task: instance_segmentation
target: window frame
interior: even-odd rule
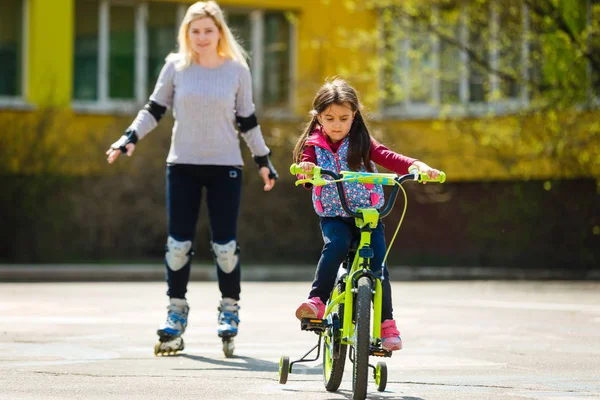
[[[14,96],[0,95],[0,109],[31,109],[32,105],[28,103],[26,99],[28,95],[29,85],[29,77],[28,73],[29,69],[29,42],[30,20],[29,16],[30,12],[30,0],[22,0],[21,21],[21,33],[22,37],[21,50],[21,79],[19,83],[20,85],[20,95]]]
[[[82,100],[72,99],[71,104],[74,111],[84,113],[106,113],[129,114],[134,112],[147,102],[150,94],[147,89],[148,85],[148,15],[150,2],[139,2],[132,0],[99,0],[98,9],[99,26],[98,39],[98,100]],[[108,64],[109,60],[110,6],[115,3],[134,7],[135,23],[135,98],[131,100],[117,100],[109,98],[108,91],[110,78]],[[253,98],[257,111],[273,118],[287,118],[292,116],[296,99],[295,92],[297,49],[297,24],[289,22],[289,69],[288,73],[290,84],[286,103],[283,107],[264,109],[262,104],[264,85],[262,74],[262,70],[264,63],[264,32],[265,14],[267,10],[259,8],[239,7],[223,7],[224,13],[248,13],[252,43],[250,64],[252,72]],[[175,3],[177,7],[177,20],[176,33],[189,5],[185,3]],[[285,13],[290,10],[269,10]]]
[[[441,47],[435,35],[430,35],[433,62],[435,71],[432,81],[432,92],[430,101],[426,103],[416,103],[410,101],[410,86],[406,83],[407,79],[403,79],[403,85],[406,95],[402,102],[397,104],[386,104],[388,99],[382,98],[379,104],[382,116],[394,118],[422,119],[442,116],[461,117],[495,114],[502,115],[516,112],[529,104],[529,98],[526,85],[519,85],[519,92],[516,97],[476,102],[470,102],[469,80],[470,76],[469,63],[470,57],[466,51],[460,49],[460,69],[461,73],[458,79],[459,93],[459,103],[441,103],[441,84],[440,73]],[[501,29],[498,12],[499,0],[491,0],[490,5],[490,11],[489,27],[493,39],[490,43],[487,57],[493,70],[498,66],[497,47],[498,35]],[[527,40],[529,25],[528,8],[524,2],[522,8],[521,32],[522,41],[520,59],[521,65],[520,72],[522,81],[527,82],[529,78],[526,66],[529,58],[529,44]],[[469,42],[469,36],[468,27],[465,20],[468,14],[468,2],[460,2],[460,14],[459,39],[468,46]],[[499,78],[491,71],[488,76],[490,84],[489,93],[496,93],[499,89]],[[407,68],[410,68],[410,61],[405,58],[400,61],[402,76],[407,76]],[[403,50],[409,51],[411,34],[402,42]],[[439,7],[435,5],[431,7],[434,18],[439,19]],[[386,77],[382,70],[380,75],[381,89],[386,83]],[[386,40],[384,28],[380,22],[380,37],[382,41]],[[380,16],[379,21],[384,20]]]

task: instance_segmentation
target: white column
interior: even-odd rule
[[[529,32],[530,28],[529,13],[529,9],[527,5],[523,3],[522,16],[522,37],[521,60],[521,76],[522,82],[520,86],[521,102],[523,106],[529,105],[529,86],[530,82],[529,63],[530,54],[529,49]]]
[[[264,12],[260,10],[255,10],[249,13],[250,15],[252,46],[251,67],[252,71],[254,102],[257,109],[262,109],[263,85],[263,81],[264,49]]]
[[[497,8],[499,5],[493,0],[490,4],[490,37],[489,60],[491,71],[489,75],[490,83],[490,92],[491,96],[487,99],[488,103],[491,97],[493,100],[496,95],[497,96],[500,89],[499,82],[499,78],[496,72],[499,70],[498,50],[499,32],[499,17]]]
[[[461,2],[460,29],[460,33],[459,31],[461,45],[462,49],[460,55],[460,59],[461,63],[460,68],[461,72],[460,76],[459,93],[460,100],[462,104],[467,104],[469,101],[469,56],[466,50],[465,50],[468,45],[469,39],[469,33],[467,23],[467,6],[465,2]]]
[[[146,103],[148,95],[147,90],[148,68],[148,35],[147,31],[148,13],[148,3],[141,3],[136,7],[135,18],[135,97],[138,104]]]
[[[441,47],[439,38],[436,34],[432,33],[430,36],[432,43],[432,67],[434,74],[431,84],[432,84],[432,101],[434,106],[438,107],[441,103],[440,82],[441,71],[440,69]],[[435,5],[432,10],[433,18],[436,28],[438,28],[439,23],[440,19],[439,14],[439,8]]]
[[[288,103],[289,110],[293,112],[295,108],[295,104],[297,85],[297,75],[298,67],[297,69],[298,55],[298,21],[295,17],[289,25],[289,80]]]
[[[108,60],[109,52],[110,16],[110,5],[108,0],[101,0],[99,6],[99,19],[98,68],[98,99],[100,103],[104,103],[108,101],[109,72],[109,64]]]

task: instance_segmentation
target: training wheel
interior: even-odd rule
[[[290,363],[289,359],[290,358],[286,356],[282,356],[280,359],[279,368],[279,383],[282,384],[286,384],[288,376]]]
[[[387,367],[385,363],[381,361],[377,363],[374,376],[376,385],[377,385],[377,390],[382,393],[385,389],[387,384]]]
[[[228,358],[233,357],[235,348],[233,339],[225,339],[227,340],[223,340],[222,344],[223,346],[223,350],[224,356]]]

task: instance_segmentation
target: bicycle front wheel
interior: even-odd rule
[[[358,280],[358,291],[356,297],[356,341],[354,346],[353,383],[353,399],[365,399],[367,393],[370,345],[370,323],[372,295],[372,284],[370,278],[363,277]]]
[[[347,349],[347,345],[341,343],[341,321],[343,321],[343,305],[338,305],[338,312],[334,319],[334,326],[330,327],[329,330],[323,333],[323,373],[324,383],[326,390],[331,392],[336,391],[339,387],[343,377],[345,360]]]

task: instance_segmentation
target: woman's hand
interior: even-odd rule
[[[121,153],[121,152],[120,148],[114,148],[114,143],[113,146],[106,151],[108,164],[111,164],[118,158]],[[127,150],[127,156],[131,156],[133,153],[135,149],[135,144],[131,143],[129,143],[125,145],[125,146]]]
[[[267,167],[261,167],[259,171],[259,173],[263,179],[264,183],[264,191],[269,191],[274,187],[275,183],[275,179],[268,177],[271,173],[270,169]]]

